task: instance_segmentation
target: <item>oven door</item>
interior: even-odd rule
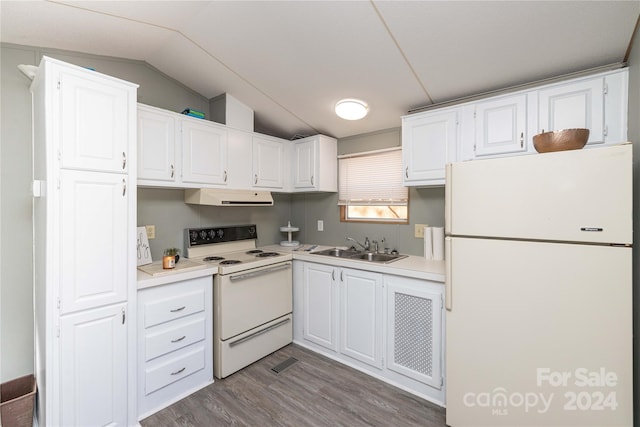
[[[217,339],[226,340],[292,312],[292,261],[288,261],[225,275],[216,275],[214,281],[214,299],[215,327],[219,333]]]

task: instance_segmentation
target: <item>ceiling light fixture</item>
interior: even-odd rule
[[[356,99],[344,99],[337,102],[335,106],[335,111],[338,116],[346,120],[358,120],[364,118],[368,113],[369,108],[367,104],[363,101]]]

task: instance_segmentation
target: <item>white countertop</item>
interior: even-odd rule
[[[288,252],[292,254],[294,260],[301,260],[342,267],[352,268],[419,279],[428,280],[444,283],[445,277],[445,261],[440,261],[428,260],[423,257],[409,255],[405,258],[386,264],[379,263],[361,260],[353,260],[329,256],[315,255],[311,252],[319,251],[335,247],[346,248],[342,246],[329,246],[319,245],[310,252],[299,249],[309,248],[313,244],[302,244],[297,247],[289,247],[281,246],[276,244],[267,246],[260,249],[271,250],[281,252]]]
[[[445,277],[445,265],[444,261],[427,260],[423,257],[410,255],[405,258],[386,264],[318,255],[300,249],[309,248],[313,244],[303,244],[297,247],[287,247],[276,244],[263,247],[261,249],[291,254],[294,260],[300,260],[341,267],[351,268],[401,276],[444,283]],[[162,274],[152,275],[137,269],[137,289],[142,289],[217,274],[217,266],[183,264],[179,262],[175,269],[163,271]],[[331,246],[318,245],[312,251],[318,251],[335,247]]]
[[[137,272],[137,288],[138,290],[161,285],[207,276],[211,276],[217,273],[218,267],[214,267],[202,264],[203,265],[197,265],[184,263],[181,265],[182,260],[180,260],[174,269],[167,270],[161,274],[155,275],[148,274],[138,269]],[[161,263],[161,260],[154,263]]]

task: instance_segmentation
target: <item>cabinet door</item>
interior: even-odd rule
[[[474,151],[476,157],[501,154],[527,152],[527,133],[526,124],[527,116],[526,112],[527,98],[525,94],[478,103],[475,110],[475,142]]]
[[[402,140],[404,175],[405,185],[444,185],[445,171],[445,164],[456,159],[458,111],[446,111],[405,118],[402,125]]]
[[[226,185],[227,181],[227,134],[225,130],[211,124],[195,122],[199,119],[182,121],[182,181],[186,183],[192,183]]]
[[[135,158],[129,154],[129,143],[135,136],[135,125],[131,123],[135,116],[135,89],[110,80],[96,73],[88,73],[80,70],[61,68],[58,76],[59,108],[54,111],[59,118],[60,127],[59,131],[62,168],[106,171],[127,173],[128,157]]]
[[[60,250],[59,254],[60,272],[60,308],[62,314],[85,309],[126,301],[128,277],[127,269],[129,242],[127,233],[128,203],[128,183],[125,176],[117,174],[64,170],[60,171]]]
[[[284,184],[283,176],[286,169],[284,163],[285,145],[281,142],[262,137],[253,136],[253,187],[266,188],[282,189]]]
[[[317,140],[315,139],[302,142],[294,142],[294,164],[293,185],[294,189],[311,189],[315,188],[316,182],[315,176],[316,172],[316,164],[317,160],[316,155]]]
[[[336,268],[320,264],[304,263],[303,297],[304,315],[303,338],[309,341],[337,352],[338,346],[337,338],[338,330],[338,296],[336,282]]]
[[[383,308],[382,275],[375,273],[357,270],[344,269],[340,271],[341,295],[341,315],[340,352],[357,360],[378,368],[382,367],[382,329]]]
[[[559,85],[539,91],[539,132],[560,130],[571,128],[585,128],[590,129],[588,144],[604,143],[603,123],[604,119],[603,107],[604,109],[603,80],[602,76],[597,78]]]
[[[443,383],[442,362],[442,318],[443,314],[442,285],[433,284],[423,281],[392,276],[386,276],[385,281],[387,288],[387,329],[388,333],[387,356],[387,368],[438,389],[442,388]]]
[[[127,425],[127,405],[128,399],[127,376],[127,316],[126,303],[64,316],[60,320],[60,388],[61,416],[60,425],[68,426],[111,425]]]
[[[139,107],[138,112],[138,180],[144,179],[166,182],[175,182],[177,177],[175,151],[175,119],[173,115]]]

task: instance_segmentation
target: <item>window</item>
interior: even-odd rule
[[[339,188],[338,203],[341,207],[341,221],[391,223],[408,223],[408,189],[403,186],[402,173],[402,154],[399,148],[339,156]]]

